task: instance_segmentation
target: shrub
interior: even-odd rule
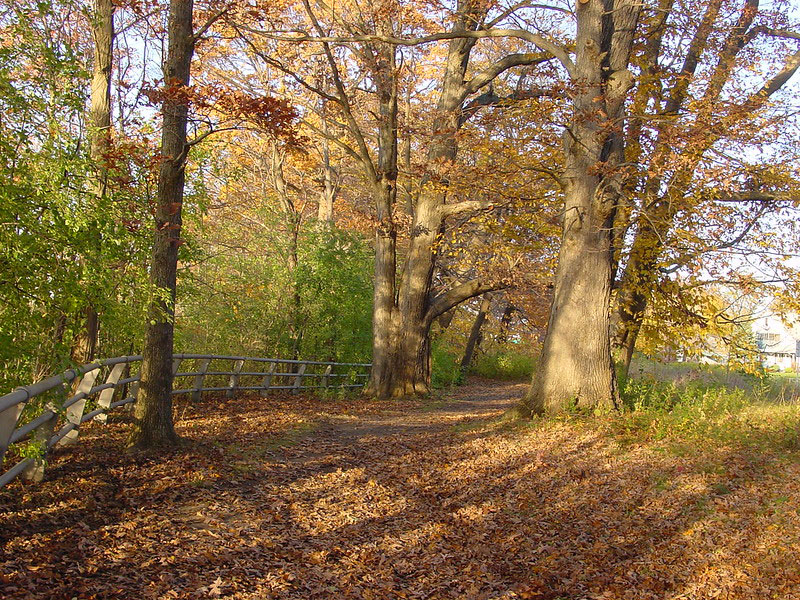
[[[647,379],[629,379],[621,390],[622,415],[607,422],[613,431],[637,441],[656,439],[686,440],[695,443],[733,444],[776,448],[793,451],[800,447],[800,406],[795,403],[778,404],[772,400],[767,385],[747,390],[699,381],[692,381],[684,385]]]
[[[431,384],[433,388],[443,388],[461,383],[462,379],[462,374],[460,370],[460,358],[457,353],[452,350],[442,343],[434,342],[432,350]]]
[[[475,374],[492,379],[514,380],[530,378],[534,369],[534,359],[531,353],[527,352],[522,348],[504,348],[479,355],[474,360],[470,371]]]

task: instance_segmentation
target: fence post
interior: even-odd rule
[[[278,362],[271,362],[269,369],[264,377],[262,381],[262,388],[260,393],[262,397],[266,397],[271,384],[272,377],[276,371],[277,366]]]
[[[332,372],[332,366],[334,365],[328,365],[323,375],[322,380],[322,387],[323,389],[327,389],[329,385],[329,379]]]
[[[235,360],[233,372],[230,378],[229,388],[226,392],[226,397],[231,398],[234,396],[236,389],[239,385],[240,373],[242,369],[244,364],[244,360]]]
[[[0,412],[0,464],[8,448],[9,441],[16,427],[16,424],[25,405],[23,401]]]
[[[86,396],[94,385],[96,379],[100,372],[99,368],[84,374],[76,390],[76,394],[84,393],[84,397],[80,399],[66,409],[66,421],[76,426],[70,431],[58,442],[57,446],[68,446],[76,443],[79,433],[79,429],[85,406],[87,400]]]
[[[116,389],[116,385],[121,378],[128,363],[119,363],[114,366],[105,382],[106,385],[113,384],[114,387],[108,388],[101,391],[98,397],[98,408],[109,409]],[[102,423],[106,423],[108,418],[107,412],[97,414],[97,416],[93,419]]]
[[[47,449],[47,443],[52,436],[57,418],[57,408],[53,403],[48,402],[45,407],[45,412],[50,411],[53,413],[50,419],[35,430],[33,433],[32,441],[39,446],[41,453],[40,455],[33,457],[34,461],[22,472],[22,477],[26,480],[36,483],[43,481],[46,462]],[[62,390],[66,388],[62,385]]]
[[[180,365],[181,365],[183,359],[179,358],[175,358],[177,359],[173,359],[172,369],[172,373],[173,377],[178,373]]]
[[[200,361],[199,365],[198,374],[195,376],[193,386],[194,390],[192,394],[192,401],[197,402],[201,400],[203,386],[205,377],[212,359],[208,358]]]
[[[293,389],[293,393],[297,393],[300,389],[302,384],[303,376],[305,372],[307,365],[304,363],[300,365],[295,378]]]
[[[138,398],[138,393],[140,385],[140,381],[131,382],[129,389],[130,396],[134,401],[127,405],[129,412],[133,412],[135,409],[136,402]]]

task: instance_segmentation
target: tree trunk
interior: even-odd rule
[[[656,268],[663,246],[662,239],[649,221],[641,222],[633,243],[628,262],[621,281],[617,295],[617,310],[614,335],[612,341],[617,351],[617,357],[621,364],[622,376],[627,376],[643,319],[650,295],[657,278]]]
[[[615,211],[620,202],[622,185],[618,167],[622,160],[624,148],[619,130],[624,114],[624,102],[634,80],[627,68],[640,8],[628,0],[588,0],[577,5],[576,61],[573,82],[576,88],[573,103],[573,120],[565,138],[566,159],[563,180],[565,199],[562,240],[555,282],[554,297],[539,367],[523,403],[526,409],[535,413],[555,413],[574,407],[585,409],[613,409],[617,404],[617,391],[610,346],[610,304],[614,259],[612,242]]]
[[[500,320],[500,324],[498,334],[495,341],[499,344],[506,344],[508,337],[508,333],[511,321],[511,317],[516,309],[509,301],[506,306]]]
[[[572,407],[589,408],[599,407],[612,408],[616,406],[616,389],[609,340],[609,310],[611,287],[611,255],[608,222],[594,208],[595,215],[586,214],[581,224],[577,216],[565,220],[553,301],[539,367],[525,402],[534,413],[556,413]],[[598,182],[588,177],[567,194],[567,207],[574,206],[593,194]]]
[[[129,446],[141,448],[175,444],[178,438],[174,431],[171,394],[173,378],[172,370],[177,261],[182,221],[181,212],[184,192],[186,156],[188,152],[187,135],[188,102],[182,93],[189,84],[191,62],[195,41],[192,29],[193,0],[171,0],[168,27],[168,50],[164,70],[164,78],[167,94],[163,103],[163,126],[154,240],[150,279],[152,285],[164,294],[151,304],[144,345],[140,388],[135,410],[135,423],[129,439]]]
[[[91,87],[89,121],[90,157],[96,168],[96,193],[100,197],[105,196],[108,176],[107,160],[104,155],[108,151],[111,131],[111,83],[114,36],[114,16],[115,8],[112,0],[96,0],[93,20],[94,58],[93,75]]]
[[[389,366],[381,366],[383,388],[377,397],[395,397],[413,394],[427,394],[430,390],[430,329],[433,319],[442,313],[430,314],[435,298],[431,290],[436,259],[435,243],[444,226],[443,206],[446,200],[448,179],[447,172],[456,156],[457,150],[456,135],[462,124],[461,113],[464,97],[464,81],[470,52],[476,40],[456,39],[450,42],[447,63],[433,128],[434,134],[427,157],[430,170],[423,179],[421,191],[414,207],[409,247],[396,305],[393,296],[390,313],[393,319],[393,331],[391,335],[380,334],[389,349],[380,356]],[[465,31],[477,23],[472,2],[462,0],[459,4],[459,20],[454,26],[454,30]],[[394,168],[397,169],[397,99],[395,95],[394,102]],[[375,354],[373,354],[373,374],[376,368]],[[378,277],[376,269],[376,299]],[[368,391],[373,393],[374,387],[369,386]],[[411,207],[408,197],[406,209]]]
[[[105,155],[108,151],[111,128],[111,105],[110,101],[114,35],[114,14],[115,8],[111,0],[95,0],[92,28],[94,43],[94,59],[88,120],[90,145],[89,150],[90,159],[95,168],[94,190],[97,197],[102,198],[106,193],[108,174]],[[99,326],[99,316],[93,302],[90,300],[83,312],[82,325],[73,340],[71,358],[74,363],[81,365],[91,362],[95,358]]]
[[[86,364],[95,359],[99,328],[99,316],[94,306],[90,304],[84,310],[84,317],[81,328],[74,337],[72,342],[71,357],[72,362],[78,365]]]
[[[486,319],[491,302],[491,295],[486,294],[482,301],[475,319],[473,323],[465,350],[461,363],[460,368],[462,374],[466,374],[472,362],[475,351],[480,342],[482,326]]]
[[[301,215],[289,194],[289,189],[285,179],[284,170],[286,151],[278,147],[278,141],[273,141],[271,148],[271,163],[272,183],[279,199],[286,229],[286,264],[288,277],[291,288],[291,303],[289,309],[290,313],[288,322],[291,337],[290,344],[290,359],[299,360],[302,335],[301,300],[297,271],[299,263],[299,237],[301,221]]]
[[[322,145],[322,155],[323,161],[322,172],[323,186],[319,194],[318,217],[318,221],[322,224],[329,226],[333,223],[333,208],[335,199],[338,192],[338,183],[335,171],[331,163],[330,152],[330,143],[327,137],[323,137],[321,141]],[[322,122],[323,131],[328,135],[328,125],[327,120],[323,117]]]

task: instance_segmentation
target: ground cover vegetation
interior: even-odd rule
[[[796,560],[797,382],[764,371],[752,327],[767,299],[787,321],[800,311],[797,263],[800,160],[796,73],[800,65],[800,18],[786,0],[588,0],[538,3],[489,0],[270,1],[0,0],[0,393],[104,356],[143,355],[136,408],[105,427],[85,424],[82,448],[50,455],[52,477],[37,489],[16,481],[1,492],[4,553],[0,567],[0,590],[14,596],[270,597],[701,598],[800,597]],[[172,406],[174,351],[373,364],[363,397],[213,398]],[[31,421],[51,396],[31,400],[18,423]],[[5,463],[36,449],[24,440],[5,453]]]

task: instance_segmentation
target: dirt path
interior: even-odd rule
[[[433,438],[445,438],[456,430],[499,417],[519,400],[528,386],[523,383],[509,383],[475,379],[467,386],[458,388],[445,394],[441,398],[426,401],[420,407],[409,409],[406,405],[398,409],[385,408],[376,414],[344,415],[328,415],[313,427],[313,433],[304,438],[297,446],[282,448],[285,460],[291,465],[313,464],[334,449],[345,454],[358,447],[365,452],[355,451],[351,466],[368,459],[373,453],[385,454],[386,448],[414,448],[419,440],[428,442]]]
[[[179,425],[179,433],[193,441],[190,447],[166,454],[130,456],[120,452],[126,424],[84,431],[80,450],[54,455],[46,481],[38,487],[16,484],[0,492],[0,529],[5,551],[0,562],[0,598],[191,598],[204,597],[269,598],[329,598],[334,590],[348,598],[414,597],[404,590],[416,571],[413,559],[387,560],[395,549],[418,547],[416,521],[427,522],[435,509],[432,489],[440,472],[436,464],[456,455],[447,451],[462,439],[463,431],[502,414],[521,394],[525,386],[477,381],[434,400],[386,404],[327,402],[286,397],[280,400],[238,399],[194,410]],[[378,584],[376,569],[386,571]]]
[[[800,518],[800,462],[795,455],[754,447],[626,441],[602,432],[602,420],[554,419],[508,428],[497,419],[524,391],[524,385],[474,381],[440,400],[378,404],[361,400],[334,401],[298,396],[206,400],[202,406],[179,407],[179,432],[192,443],[170,452],[130,455],[121,451],[129,425],[122,422],[88,428],[76,448],[53,455],[46,482],[36,487],[15,483],[0,492],[0,599],[140,599],[441,600],[704,600],[708,598],[800,600]]]

